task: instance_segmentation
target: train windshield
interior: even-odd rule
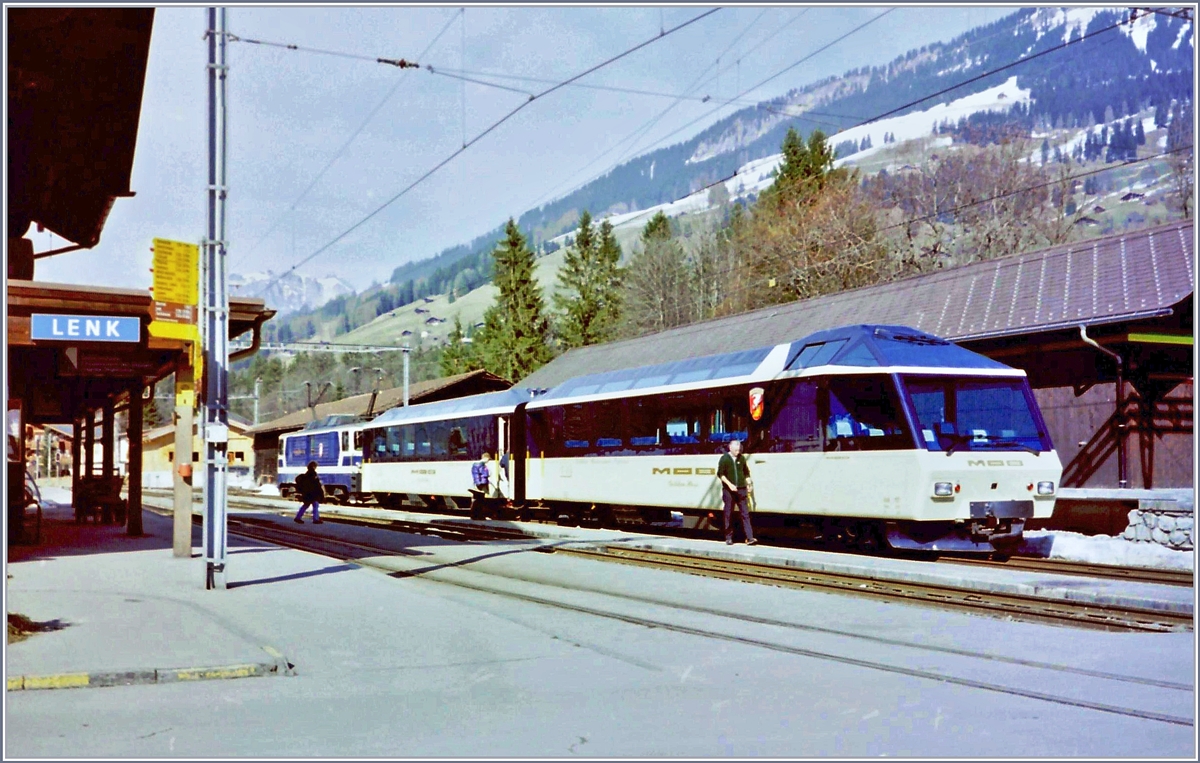
[[[906,376],[904,381],[920,431],[920,439],[930,451],[1002,451],[1023,450],[1036,453],[1053,449],[1026,379],[1020,378],[972,378],[922,377]]]

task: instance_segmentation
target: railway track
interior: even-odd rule
[[[556,548],[553,552],[601,560],[670,570],[730,580],[842,593],[891,601],[922,604],[986,615],[1099,629],[1142,632],[1167,632],[1193,629],[1193,616],[1189,614],[1114,606],[903,581],[881,580],[868,577],[747,562],[715,559],[677,553],[627,548],[608,545],[596,549]]]
[[[1195,584],[1192,571],[1120,566],[1074,562],[1065,560],[1024,557],[1012,557],[1005,561],[959,557],[943,557],[937,561],[945,563],[1039,572],[1146,583],[1191,587]]]

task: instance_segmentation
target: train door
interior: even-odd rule
[[[507,497],[511,497],[511,492],[509,480],[510,452],[509,446],[510,440],[510,421],[509,417],[499,416],[497,420],[497,448],[496,452],[497,462],[497,482],[502,494]]]

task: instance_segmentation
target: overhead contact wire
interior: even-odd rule
[[[536,100],[552,93],[651,44],[691,25],[717,12],[721,8],[715,8],[698,15],[660,34],[609,58],[564,81],[533,95],[486,128],[465,144],[430,169],[381,205],[330,241],[284,271],[267,285],[264,290],[268,289],[280,280],[333,246],[409,192],[480,140],[495,130]]]

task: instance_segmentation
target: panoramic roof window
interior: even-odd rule
[[[827,342],[815,343],[806,345],[788,367],[789,370],[796,370],[826,364],[845,344],[847,340],[840,339]]]

